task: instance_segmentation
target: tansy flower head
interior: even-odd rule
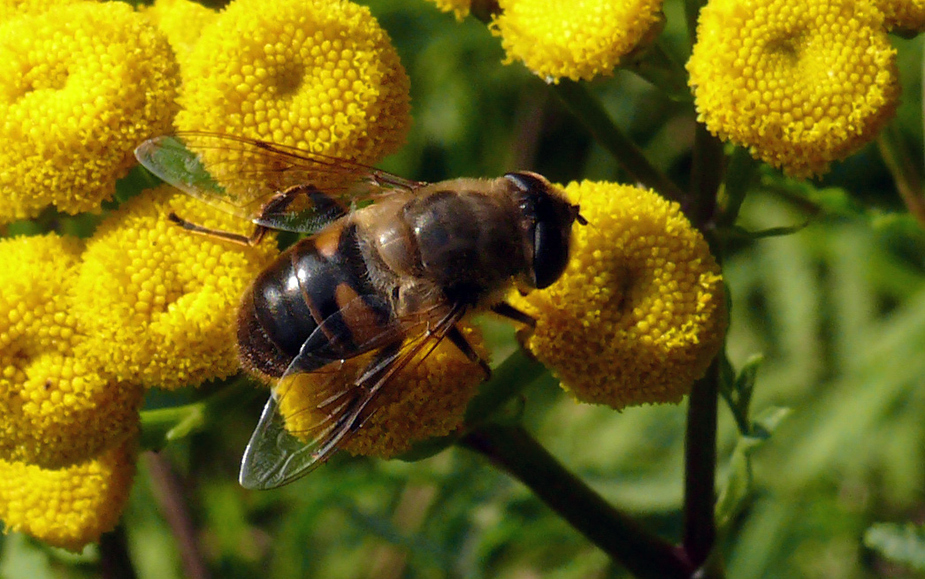
[[[519,59],[534,73],[553,82],[563,77],[588,80],[600,75],[610,75],[623,58],[659,29],[657,25],[661,20],[661,0],[587,0],[580,2],[563,2],[559,0],[499,0],[502,13],[490,24],[493,34],[500,36],[507,55],[506,64]]]
[[[37,15],[17,17],[0,24],[0,141],[6,145],[0,148],[0,222],[36,216],[49,203],[68,213],[93,210],[114,192],[114,184],[134,163],[132,148],[144,138],[168,131],[175,108],[176,63],[165,37],[124,2],[79,2],[50,9]]]
[[[7,531],[24,532],[54,546],[77,551],[87,544],[98,540],[101,534],[114,529],[127,501],[135,470],[136,442],[132,439],[92,460],[58,470],[50,470],[20,462],[0,461],[0,517]]]
[[[884,25],[887,30],[897,29],[906,32],[917,33],[925,30],[925,0],[874,0],[873,4],[884,14]]]
[[[190,0],[156,0],[152,6],[139,6],[140,10],[165,34],[176,55],[181,67],[201,35],[205,27],[217,20],[218,16],[217,12],[197,2]]]
[[[183,67],[182,109],[176,120],[177,129],[216,131],[263,140],[371,164],[402,145],[409,122],[409,81],[387,36],[367,9],[344,0],[235,0],[205,32]],[[247,168],[232,168],[216,174],[213,161],[228,161],[221,151],[203,151],[203,161],[219,182]]]
[[[102,450],[120,442],[135,428],[141,397],[141,388],[118,383],[103,375],[101,369],[74,354],[83,341],[70,301],[70,292],[75,280],[80,248],[76,240],[49,235],[42,237],[25,237],[0,241],[0,284],[4,289],[0,297],[0,460],[23,461],[51,469],[87,460]]]
[[[711,0],[700,12],[696,44],[688,66],[699,118],[713,134],[748,148],[754,156],[798,178],[825,172],[830,162],[845,157],[873,138],[893,115],[899,93],[895,55],[883,28],[883,16],[871,3],[842,0],[823,2],[804,0]]]
[[[161,187],[125,204],[101,225],[86,247],[75,287],[74,310],[88,339],[81,345],[87,359],[105,360],[110,371],[118,378],[147,386],[174,387],[227,376],[238,371],[234,329],[239,298],[245,287],[277,252],[271,237],[252,249],[186,231],[167,220],[171,211],[205,227],[248,234],[252,224],[214,209],[169,187]]]
[[[463,20],[469,13],[471,6],[471,0],[432,0],[441,11],[446,12],[451,12],[455,14],[457,20]]]
[[[339,446],[353,454],[389,458],[407,451],[414,442],[431,437],[446,435],[459,426],[468,403],[485,376],[479,365],[470,361],[448,340],[444,340],[424,359],[420,353],[383,387],[373,405],[377,410],[358,430]],[[335,389],[354,387],[348,381],[369,362],[371,356],[363,356],[346,362],[340,369],[301,375],[293,380],[282,380],[277,387],[281,414],[284,418],[288,430],[297,436],[322,419],[318,414],[318,389],[311,386],[330,380],[337,380]],[[459,326],[463,333],[483,359],[488,356],[479,331],[471,327]],[[325,390],[330,392],[332,386],[328,385]]]
[[[525,297],[511,296],[512,303],[537,319],[535,331],[525,339],[525,346],[561,380],[563,386],[581,401],[606,404],[619,409],[631,404],[677,402],[688,392],[693,381],[701,376],[721,346],[727,322],[721,274],[704,239],[682,214],[679,207],[649,190],[623,185],[585,181],[571,184],[565,189],[570,200],[581,204],[581,212],[589,224],[575,231],[571,261],[561,279],[545,290],[535,291]]]

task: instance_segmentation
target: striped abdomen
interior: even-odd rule
[[[313,341],[306,346],[317,359],[317,368],[327,362],[350,357],[381,345],[370,342],[370,333],[388,324],[391,312],[385,301],[378,298],[366,275],[366,265],[356,237],[356,225],[347,218],[335,222],[317,236],[301,240],[280,255],[277,260],[259,275],[245,293],[239,314],[238,343],[241,359],[248,368],[272,377],[281,376],[309,338]],[[313,362],[309,359],[302,371],[311,371]],[[314,332],[323,323],[321,331]]]

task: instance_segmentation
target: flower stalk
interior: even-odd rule
[[[666,579],[691,577],[693,569],[680,550],[652,533],[628,515],[614,508],[598,494],[565,468],[520,425],[486,424],[468,433],[460,442],[462,446],[484,456],[532,490],[538,497],[596,545],[639,578]]]
[[[705,376],[694,384],[689,399],[687,429],[685,440],[685,482],[683,547],[688,559],[699,568],[707,561],[716,543],[716,527],[714,517],[715,495],[716,438],[719,373],[718,357],[709,367]]]

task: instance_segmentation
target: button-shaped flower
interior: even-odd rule
[[[277,252],[272,236],[256,247],[247,248],[229,242],[188,232],[167,219],[171,212],[209,228],[248,234],[253,225],[165,186],[132,199],[109,217],[89,240],[78,271],[73,309],[87,338],[80,346],[87,359],[106,360],[109,371],[119,379],[146,386],[171,388],[228,376],[239,370],[235,342],[236,313],[242,291]]]
[[[623,58],[647,40],[651,34],[658,31],[661,18],[662,0],[587,0],[580,2],[563,2],[559,0],[499,0],[502,11],[491,24],[492,33],[500,36],[507,55],[506,63],[521,61],[533,72],[543,78],[555,83],[561,78],[589,80],[599,75],[610,75]]]
[[[700,12],[696,42],[688,67],[700,121],[718,137],[748,148],[753,155],[793,176],[804,177],[825,172],[832,161],[844,158],[872,139],[894,114],[899,92],[895,53],[883,28],[883,16],[872,3],[841,0],[822,2],[811,0],[711,0]]]
[[[114,193],[115,180],[125,174],[134,163],[131,150],[141,139],[170,131],[178,73],[174,57],[166,38],[127,4],[119,2],[80,2],[51,8],[39,14],[16,17],[0,23],[0,144],[0,222],[33,217],[49,204],[69,213],[94,210]]]
[[[460,425],[468,403],[486,375],[478,364],[469,360],[446,338],[432,352],[428,346],[383,386],[377,399],[372,403],[376,410],[360,429],[348,437],[340,447],[353,454],[389,458],[405,452],[417,441],[450,433]],[[319,412],[318,389],[311,386],[335,380],[334,390],[355,388],[349,380],[370,361],[370,356],[363,356],[346,362],[335,374],[325,371],[303,375],[295,380],[281,382],[277,391],[280,402],[280,412],[289,431],[298,436],[325,418]],[[460,325],[460,329],[477,352],[485,359],[488,355],[480,333],[474,328]],[[328,384],[325,391],[332,391],[332,386]]]
[[[98,540],[102,533],[112,530],[116,525],[128,499],[135,470],[136,442],[134,438],[91,460],[61,469],[51,470],[20,462],[0,461],[0,517],[7,530],[27,533],[51,545],[78,552],[87,543]]]
[[[104,373],[104,367],[83,358],[76,353],[86,339],[79,330],[70,299],[76,277],[80,246],[76,240],[49,235],[41,237],[22,237],[0,241],[0,284],[4,289],[0,297],[0,460],[23,461],[47,468],[56,468],[87,460],[103,450],[121,442],[136,426],[142,392],[140,387],[117,382]]]
[[[181,97],[182,110],[175,121],[179,130],[201,130],[222,132],[281,144],[371,164],[402,145],[409,122],[409,81],[388,36],[366,8],[340,0],[236,0],[207,28],[184,64]],[[204,163],[220,183],[249,168],[234,165],[222,151],[204,151]],[[227,163],[218,170],[218,160]]]
[[[550,287],[510,301],[537,319],[535,331],[525,337],[525,346],[561,380],[563,386],[581,401],[604,404],[620,409],[628,405],[679,401],[695,380],[701,376],[721,346],[726,326],[726,310],[722,277],[704,239],[680,211],[679,207],[649,190],[617,184],[587,181],[568,185],[564,190],[572,201],[581,204],[581,212],[589,224],[575,229],[571,260],[561,279]]]

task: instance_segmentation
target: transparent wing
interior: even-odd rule
[[[314,331],[275,387],[244,454],[239,481],[242,486],[252,489],[270,489],[286,484],[306,474],[324,462],[348,436],[357,430],[376,410],[375,401],[382,388],[403,368],[414,359],[423,360],[462,316],[463,308],[457,308],[442,314],[437,321],[429,320],[427,312],[420,316],[395,321],[379,331],[369,332],[369,339],[358,345],[358,353],[378,350],[370,363],[358,366],[349,360],[332,360],[307,345],[326,327],[327,321]],[[330,321],[330,326],[343,323],[343,319]]]
[[[225,211],[268,227],[297,231],[315,231],[322,220],[318,213],[330,211],[330,203],[337,203],[343,210],[354,203],[372,200],[395,191],[412,191],[424,185],[353,161],[261,141],[224,134],[200,132],[182,132],[148,139],[136,148],[135,156],[144,167],[164,181],[205,202]],[[292,190],[314,193],[276,210],[266,210],[272,199]]]

